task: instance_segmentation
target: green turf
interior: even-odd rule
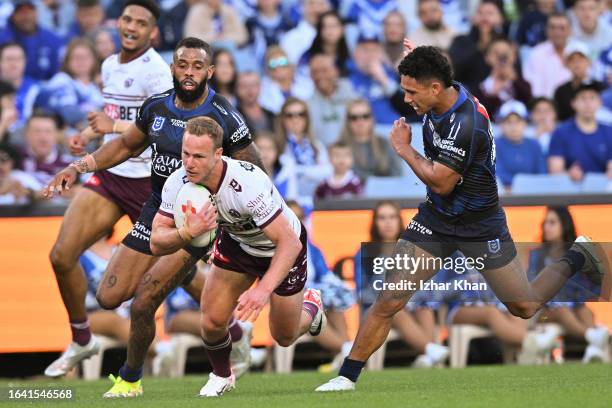
[[[313,392],[314,388],[332,376],[309,372],[303,372],[284,375],[250,374],[239,380],[237,389],[217,399],[198,399],[196,394],[204,383],[204,376],[190,376],[179,379],[160,379],[146,378],[144,382],[144,396],[137,399],[108,401],[101,398],[102,393],[111,385],[109,380],[91,382],[77,381],[11,381],[15,385],[72,387],[76,394],[76,400],[70,403],[29,404],[0,402],[0,407],[35,406],[53,406],[94,408],[101,407],[231,407],[267,408],[278,407],[442,407],[446,408],[465,407],[538,407],[571,407],[575,408],[612,407],[612,365],[599,364],[589,365],[567,364],[563,366],[554,365],[534,367],[504,366],[486,366],[455,369],[420,370],[412,369],[391,369],[380,372],[366,372],[362,377],[356,392],[346,393],[318,394]],[[8,381],[0,381],[0,387],[7,389]]]

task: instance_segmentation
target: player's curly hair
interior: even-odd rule
[[[400,74],[414,78],[419,82],[435,79],[441,81],[447,87],[452,86],[453,76],[452,68],[449,61],[438,48],[431,46],[420,46],[416,48],[401,61],[398,68]]]

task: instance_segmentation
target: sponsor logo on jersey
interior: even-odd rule
[[[104,107],[104,111],[111,119],[116,120],[121,120],[134,121],[136,118],[139,108],[140,107],[134,106],[123,106],[115,104],[106,104]]]
[[[152,168],[154,173],[160,176],[165,178],[169,177],[172,173],[181,167],[182,163],[181,159],[173,157],[163,155],[155,153],[152,162]]]
[[[241,215],[237,210],[233,209],[229,209],[228,211],[229,215],[236,218],[240,218],[241,216]]]
[[[165,122],[166,117],[156,116],[155,117],[151,127],[152,131],[157,131],[161,130]]]
[[[173,126],[178,127],[185,129],[186,129],[186,121],[178,120],[180,119],[170,118],[170,121]]]
[[[134,81],[134,79],[133,78],[129,78],[125,80],[124,85],[125,88],[130,88],[132,85]]]
[[[241,124],[238,128],[230,137],[231,143],[235,143],[246,137],[249,137],[249,130],[246,124]]]
[[[418,222],[412,219],[408,227],[409,230],[413,230],[421,234],[426,235],[432,235],[432,230],[424,226]]]
[[[228,115],[228,112],[220,105],[215,101],[213,101],[212,104],[214,106],[222,113],[226,116]]]
[[[455,117],[455,113],[454,111],[451,115],[450,120],[451,125],[454,121]]]

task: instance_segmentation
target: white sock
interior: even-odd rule
[[[589,344],[593,345],[601,349],[605,346],[605,342],[608,340],[609,336],[607,327],[592,327],[587,329],[585,334],[585,338]]]
[[[432,343],[428,343],[425,348],[425,355],[431,359],[433,364],[440,362],[448,356],[448,348],[444,346],[438,344]]]

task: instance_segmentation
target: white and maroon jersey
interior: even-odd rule
[[[123,64],[119,62],[119,54],[114,54],[110,56],[103,62],[101,70],[103,87],[104,107],[104,112],[114,120],[135,121],[138,110],[142,103],[149,97],[155,94],[163,92],[173,87],[173,82],[169,66],[153,48],[149,48],[144,54],[129,62]],[[130,178],[142,178],[150,176],[151,166],[151,151],[148,147],[139,157],[131,158],[107,171],[117,175]],[[117,134],[107,134],[104,138],[105,142],[120,136]]]
[[[298,218],[287,205],[268,176],[258,167],[248,162],[222,157],[223,163],[223,173],[217,192],[211,195],[211,201],[215,204],[218,214],[218,224],[234,239],[239,242],[242,249],[249,254],[258,257],[273,257],[275,250],[275,244],[267,238],[262,230],[281,214],[285,216],[298,238],[301,232],[301,224]],[[188,182],[184,167],[181,167],[170,176],[165,183],[162,193],[162,203],[159,210],[161,214],[170,217],[174,216],[174,206],[178,193],[182,186]]]

